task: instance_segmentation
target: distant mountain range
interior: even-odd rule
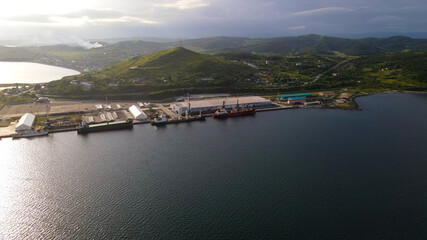
[[[413,51],[427,51],[427,39],[416,39],[402,36],[398,36],[383,38],[373,38],[351,39],[310,34],[294,37],[262,38],[230,37],[217,37],[194,39],[189,39],[181,41],[165,42],[165,38],[160,41],[144,41],[140,40],[124,41],[113,43],[103,42],[99,42],[102,47],[88,49],[78,46],[59,45],[36,47],[0,47],[0,61],[29,61],[57,65],[71,68],[82,71],[105,67],[111,64],[142,55],[146,55],[159,51],[182,46],[191,50],[199,52],[212,54],[224,52],[239,52],[278,55],[319,54],[336,55],[352,55],[356,56],[367,55],[376,55],[390,53]]]
[[[277,38],[257,39],[233,37],[222,37],[198,39],[184,41],[184,46],[194,50],[212,52],[249,52],[265,54],[291,55],[312,53],[323,54],[369,55],[373,55],[396,52],[407,51],[423,51],[427,50],[427,39],[416,39],[400,36],[385,38],[344,39],[346,38],[330,37],[311,34],[294,37],[283,37]]]

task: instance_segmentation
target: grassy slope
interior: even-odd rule
[[[337,72],[337,68],[327,73],[316,84],[291,84],[287,87],[281,87],[285,83],[293,82],[296,76],[301,81],[310,81],[318,73],[313,71],[323,71],[316,68],[318,59],[329,67],[335,65],[339,58],[328,63],[329,56],[305,55],[303,59],[305,68],[296,68],[294,62],[302,59],[279,57],[273,57],[275,63],[271,65],[262,64],[267,59],[272,61],[272,56],[266,56],[250,54],[220,54],[222,58],[196,53],[183,48],[178,48],[159,52],[149,55],[135,58],[112,65],[102,70],[95,71],[78,76],[65,78],[61,81],[52,82],[49,86],[50,94],[80,97],[107,96],[114,98],[145,97],[151,99],[161,99],[186,93],[249,92],[306,91],[317,89],[326,89],[346,87],[352,87],[365,90],[380,91],[385,89],[404,90],[427,90],[426,76],[427,52],[413,52],[361,57],[341,66],[341,76],[332,78],[331,72]],[[269,72],[264,79],[275,82],[278,78],[280,82],[276,87],[267,84],[255,85],[240,81],[251,75],[257,71],[245,65],[226,60],[227,59],[249,59],[260,67],[260,71]],[[70,80],[76,78],[83,81],[94,81],[98,87],[94,90],[83,92],[79,86],[69,84]],[[117,87],[108,87],[107,84],[115,81],[120,81],[121,85]],[[215,81],[201,81],[199,77],[215,77]],[[135,84],[131,82],[135,78],[143,78],[144,82]],[[131,71],[130,67],[139,67]],[[311,62],[315,65],[311,68]]]
[[[244,64],[236,63],[223,59],[208,55],[199,54],[184,48],[176,48],[174,49],[161,51],[153,54],[138,57],[118,63],[112,65],[102,70],[97,70],[77,76],[67,77],[59,81],[51,82],[48,87],[52,95],[77,95],[100,94],[118,94],[144,92],[154,92],[174,89],[197,88],[208,88],[212,89],[233,86],[235,82],[253,75],[256,70]],[[93,81],[96,85],[96,89],[86,92],[81,91],[80,86],[69,84],[72,79],[83,81]],[[108,84],[117,81],[121,82],[119,87],[109,87]],[[215,81],[203,81],[199,79],[205,77],[213,77]],[[133,83],[133,79],[143,79],[138,83]],[[137,69],[130,69],[133,67],[137,67]]]
[[[74,47],[66,45],[59,45],[36,47],[18,47],[14,48],[6,47],[0,47],[0,61],[21,61],[40,62],[68,67],[73,66],[72,61],[76,61],[79,62],[78,66],[103,67],[137,56],[149,54],[165,49],[171,48],[166,44],[141,41],[127,41],[104,46],[106,47],[89,49],[85,49],[81,47]],[[64,63],[56,62],[54,60],[64,61]],[[48,58],[48,62],[44,61]]]
[[[400,36],[387,38],[377,38],[349,39],[316,35],[311,34],[294,37],[288,37],[255,39],[240,37],[217,37],[185,40],[184,45],[186,48],[200,52],[250,52],[270,54],[279,54],[283,55],[312,53],[321,54],[373,55],[393,52],[412,51],[427,51],[427,39],[414,39]],[[177,42],[165,43],[141,41],[125,41],[107,45],[101,48],[89,49],[84,49],[80,47],[72,47],[64,45],[60,45],[41,47],[20,47],[14,48],[0,47],[0,61],[33,61],[40,62],[42,58],[53,58],[65,61],[79,61],[86,65],[95,65],[95,67],[103,67],[137,56],[150,54],[161,50],[170,49],[180,44]]]
[[[135,58],[115,64],[109,67],[103,72],[97,75],[104,75],[108,78],[115,79],[124,79],[126,80],[139,77],[158,78],[167,77],[172,77],[177,74],[187,76],[184,78],[192,78],[194,79],[204,77],[210,77],[214,75],[218,76],[220,79],[225,78],[227,79],[227,75],[234,76],[237,74],[245,74],[253,72],[251,68],[245,65],[234,63],[211,56],[207,55],[203,55],[183,48],[176,48],[174,49],[161,51],[156,53]],[[130,70],[131,67],[138,67],[138,70]]]
[[[328,83],[333,83],[345,82],[349,85],[353,85],[359,88],[372,89],[383,89],[406,90],[427,90],[427,70],[425,66],[427,66],[427,52],[409,52],[403,53],[361,57],[344,65],[341,70],[341,77],[335,78],[329,75],[324,78],[321,82]]]

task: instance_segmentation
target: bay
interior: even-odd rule
[[[54,80],[58,80],[65,76],[76,75],[80,73],[74,70],[55,66],[41,64],[37,63],[21,62],[0,62],[0,84],[28,83],[32,84],[36,83],[40,83],[49,82]]]
[[[425,239],[427,235],[427,150],[426,146],[427,124],[427,94],[388,94],[363,97],[357,100],[363,111],[351,111],[324,109],[308,109],[288,110],[259,113],[255,116],[187,123],[157,128],[147,125],[135,125],[134,129],[81,135],[71,132],[54,134],[46,138],[16,140],[4,139],[0,141],[0,239],[49,239],[60,238],[73,239],[130,238],[153,239],[412,239]]]

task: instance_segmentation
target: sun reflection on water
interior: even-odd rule
[[[0,214],[0,238],[8,239],[14,230],[13,222],[13,214],[20,211],[26,211],[21,208],[23,194],[22,181],[25,181],[25,172],[23,167],[25,160],[24,162],[22,147],[24,147],[25,141],[20,141],[18,142],[9,138],[0,140]]]

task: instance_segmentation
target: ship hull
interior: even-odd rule
[[[93,127],[79,128],[77,131],[78,134],[85,134],[93,132],[109,131],[113,130],[128,129],[133,127],[133,122],[125,122],[127,123],[117,124],[108,124],[100,126]]]
[[[194,117],[186,119],[180,120],[172,120],[161,122],[152,122],[151,125],[155,126],[159,126],[169,124],[175,124],[187,122],[197,121],[201,121],[205,120],[205,117],[203,116],[199,117]]]
[[[256,112],[256,110],[254,109],[249,109],[245,110],[241,110],[237,112],[233,112],[224,114],[212,114],[212,118],[217,119],[227,118],[232,117],[246,116],[250,115],[254,115]]]
[[[48,134],[48,132],[34,132],[34,133],[18,134],[17,134],[12,135],[13,140],[14,139],[21,138],[31,138],[36,137],[47,136]]]

